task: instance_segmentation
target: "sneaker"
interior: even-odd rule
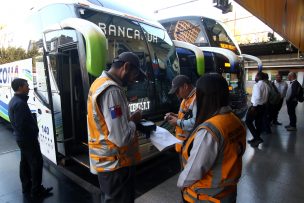
[[[295,127],[289,126],[291,127],[286,128],[287,131],[297,131],[297,128]]]
[[[259,144],[263,142],[263,140],[261,139],[257,139],[255,140],[251,143],[250,144],[251,146],[255,148],[259,146]]]
[[[277,121],[274,121],[273,124],[276,125],[281,125],[283,124]]]
[[[52,195],[51,191],[53,190],[53,187],[50,187],[46,188],[43,186],[41,186],[40,190],[36,192],[31,194],[32,197],[35,198],[45,198]]]

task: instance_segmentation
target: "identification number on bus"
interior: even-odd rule
[[[146,110],[150,110],[150,101],[148,100],[144,101],[143,101],[132,103],[129,104],[129,108],[131,113],[136,111],[138,109],[143,111]]]

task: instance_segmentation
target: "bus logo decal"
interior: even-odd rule
[[[10,84],[10,83],[14,78],[18,76],[18,65],[14,66],[16,67],[1,67],[0,65],[0,84]]]
[[[124,26],[119,26],[111,24],[107,27],[107,26],[105,23],[99,22],[98,25],[103,32],[107,35],[126,38],[138,40],[144,40],[144,39],[140,31],[136,29],[123,27]],[[148,42],[157,43],[158,39],[157,36],[155,36],[149,33],[144,32],[145,38],[146,38]]]

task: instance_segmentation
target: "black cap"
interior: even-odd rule
[[[144,76],[145,76],[145,74],[140,67],[140,63],[139,58],[137,55],[132,52],[124,52],[119,55],[117,56],[119,57],[114,58],[113,63],[120,62],[124,63],[129,62],[131,66],[131,68],[134,68],[138,70],[139,72],[139,77]]]
[[[189,84],[191,83],[190,78],[184,75],[179,75],[175,77],[172,81],[172,86],[169,92],[169,94],[174,94],[177,90],[180,87],[186,83]]]
[[[113,63],[117,62],[121,62],[125,63],[128,62],[130,63],[132,68],[135,68],[140,69],[140,65],[138,56],[135,54],[131,52],[124,52],[122,53],[117,57],[113,60]]]

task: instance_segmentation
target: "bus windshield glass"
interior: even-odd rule
[[[80,16],[84,19],[88,20],[98,25],[105,34],[108,40],[108,68],[109,68],[113,59],[123,52],[130,51],[136,53],[140,60],[141,69],[145,72],[147,77],[127,87],[127,94],[130,104],[130,111],[132,112],[139,108],[139,109],[143,110],[143,114],[152,115],[152,114],[159,115],[166,112],[176,103],[177,104],[176,100],[168,95],[172,80],[179,71],[179,67],[174,46],[171,40],[168,36],[165,30],[131,19],[125,18],[111,14],[99,12],[95,10],[86,9],[82,9]]]
[[[234,53],[238,55],[240,54],[237,48],[237,45],[233,42],[231,37],[229,35],[224,27],[218,22],[212,19],[207,18],[203,18],[202,22],[205,28],[206,33],[208,37],[210,44],[213,47],[218,47],[230,50],[234,52]]]
[[[170,20],[165,20],[161,21],[163,25],[167,30],[171,38],[177,40],[184,41],[195,45],[201,47],[207,46],[223,48],[233,51],[235,54],[239,55],[238,46],[234,43],[232,39],[225,29],[222,24],[215,20],[203,17],[195,17],[192,16],[188,17],[183,17],[177,18]]]

